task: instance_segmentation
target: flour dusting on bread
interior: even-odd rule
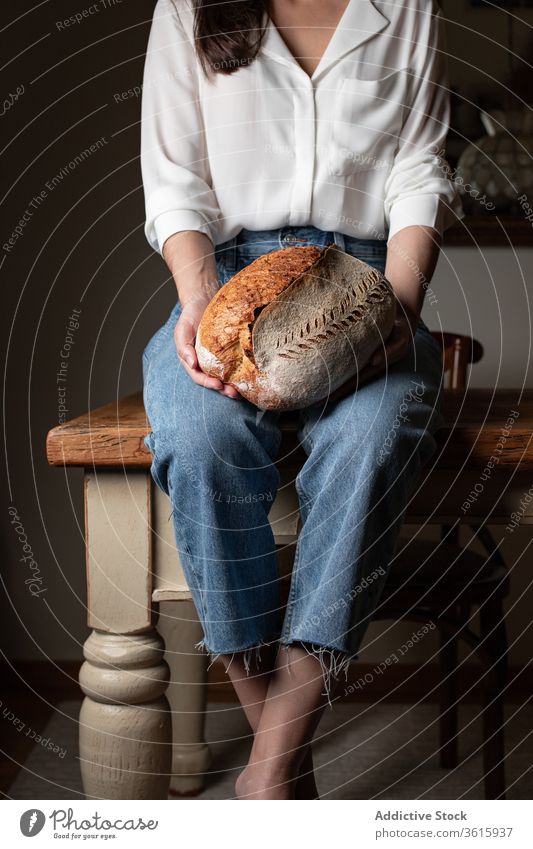
[[[373,267],[332,245],[326,248],[308,247],[287,248],[263,255],[239,272],[217,292],[204,313],[197,335],[196,348],[200,366],[205,372],[232,384],[249,400],[261,409],[299,409],[320,401],[364,367],[376,349],[383,345],[393,326],[395,313],[395,300],[392,288],[384,276]]]

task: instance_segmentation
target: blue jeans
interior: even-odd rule
[[[181,309],[178,302],[163,327],[156,332],[143,353],[144,401],[152,430],[145,440],[153,455],[151,471],[155,482],[170,496],[177,549],[205,634],[200,646],[214,655],[245,651],[245,664],[259,646],[277,641],[282,645],[300,644],[320,659],[325,676],[344,667],[356,655],[392,565],[398,533],[422,466],[435,451],[434,431],[442,424],[442,358],[440,348],[421,320],[406,355],[379,376],[335,403],[319,403],[298,412],[298,437],[307,457],[295,480],[302,524],[297,544],[289,599],[283,618],[280,604],[276,549],[268,515],[280,482],[275,462],[281,439],[278,412],[261,412],[245,399],[234,400],[194,384],[180,364],[174,345],[173,330]],[[377,240],[362,240],[308,227],[288,227],[271,231],[245,231],[215,249],[221,285],[262,253],[290,245],[335,243],[348,252],[384,272],[387,243]]]

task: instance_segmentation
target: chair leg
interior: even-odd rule
[[[446,632],[441,630],[440,635],[440,670],[441,674],[440,695],[440,714],[439,723],[440,745],[440,763],[443,768],[455,768],[458,763],[458,719],[457,696],[457,638],[450,639]]]
[[[492,671],[484,677],[483,686],[484,697],[483,714],[483,750],[485,797],[489,799],[504,799],[506,786],[505,781],[504,709],[504,695],[503,691],[507,677],[507,640],[505,620],[501,598],[496,597],[485,602],[480,609],[480,638],[494,665]]]
[[[455,526],[446,525],[442,524],[440,528],[440,532],[441,540],[447,544],[452,545],[459,545],[459,527],[457,523]]]

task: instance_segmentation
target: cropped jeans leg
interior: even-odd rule
[[[290,594],[281,640],[282,644],[302,643],[320,659],[327,682],[332,673],[336,675],[355,657],[378,602],[392,564],[398,536],[407,506],[421,469],[437,447],[433,432],[442,424],[442,361],[438,346],[424,327],[419,327],[405,356],[385,373],[334,404],[316,404],[304,411],[299,436],[308,457],[296,480],[303,524],[298,541]]]
[[[204,630],[202,646],[213,655],[237,652],[278,640],[281,626],[276,550],[268,515],[278,487],[279,473],[273,462],[281,440],[275,413],[261,414],[248,401],[231,399],[194,383],[183,368],[176,354],[172,332],[179,310],[175,310],[172,321],[155,335],[144,360],[144,400],[152,431],[145,440],[153,455],[151,472],[156,482],[170,497],[176,542],[181,563]]]

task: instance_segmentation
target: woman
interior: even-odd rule
[[[250,760],[235,784],[238,798],[316,798],[310,743],[325,704],[330,699],[340,673],[356,655],[393,560],[398,532],[419,471],[435,449],[434,431],[440,424],[441,353],[419,314],[436,263],[442,231],[462,212],[441,153],[449,122],[441,14],[432,0],[326,0],[279,0],[248,2],[158,0],[146,58],[143,96],[141,161],[146,202],[146,237],[168,264],[179,298],[166,324],[152,337],[143,355],[145,403],[152,430],[146,441],[153,454],[152,475],[171,498],[177,546],[205,634],[201,647],[222,658],[255,735]],[[327,401],[301,411],[299,437],[308,458],[296,480],[302,520],[288,604],[281,617],[275,548],[267,515],[279,483],[274,463],[280,443],[279,415],[260,413],[231,386],[200,372],[193,346],[202,312],[218,288],[260,254],[286,246],[333,243],[384,272],[397,294],[397,315],[393,332],[368,367]]]

